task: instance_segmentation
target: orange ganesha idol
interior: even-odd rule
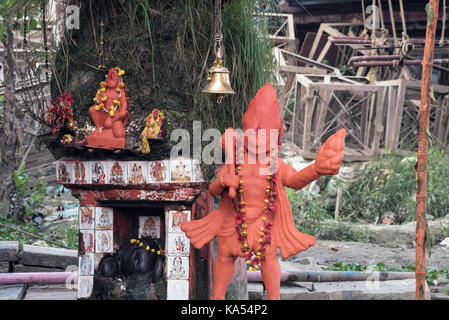
[[[283,133],[283,124],[275,89],[269,84],[265,84],[251,101],[242,121],[244,135],[242,139],[238,133],[230,127],[222,137],[222,144],[225,148],[227,160],[218,173],[217,178],[208,186],[212,196],[222,195],[219,208],[211,212],[204,218],[182,223],[181,227],[195,248],[200,248],[218,236],[218,255],[215,261],[212,299],[223,299],[234,272],[234,263],[237,257],[245,258],[250,271],[260,269],[269,299],[276,300],[280,299],[280,288],[281,272],[277,254],[278,247],[283,260],[307,249],[315,244],[316,238],[298,231],[295,226],[290,206],[284,186],[299,190],[323,175],[333,175],[338,174],[343,156],[345,129],[340,130],[329,138],[319,149],[314,163],[299,171],[282,161],[278,155]],[[230,153],[233,161],[228,161]]]

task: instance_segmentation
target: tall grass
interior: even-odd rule
[[[99,83],[103,79],[106,72],[95,68],[99,61],[98,42],[100,20],[105,22],[104,62],[107,68],[119,66],[126,71],[124,81],[127,86],[131,119],[137,123],[137,129],[128,135],[138,137],[144,125],[143,119],[155,108],[163,110],[166,116],[163,130],[168,141],[172,129],[179,128],[191,130],[193,120],[201,120],[203,130],[214,127],[223,131],[228,127],[240,127],[241,120],[250,100],[263,84],[270,81],[274,62],[267,36],[267,27],[264,19],[255,19],[254,14],[260,10],[258,0],[241,0],[225,1],[222,10],[223,28],[225,52],[224,63],[230,70],[230,82],[236,94],[227,96],[221,104],[217,104],[217,95],[201,93],[206,83],[207,71],[214,61],[213,42],[215,29],[214,0],[129,0],[125,2],[119,0],[95,1],[81,0],[80,22],[81,30],[70,31],[66,37],[67,49],[60,50],[55,62],[57,78],[68,79],[68,86],[62,89],[75,97],[74,113],[80,126],[89,119],[87,111],[91,104]],[[96,76],[91,87],[79,89],[80,79],[90,70]],[[53,95],[59,94],[57,86],[53,83]]]

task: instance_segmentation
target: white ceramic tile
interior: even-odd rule
[[[79,276],[78,279],[78,298],[89,298],[91,295],[93,291],[93,276]]]
[[[108,161],[108,180],[107,180],[109,184],[123,184],[128,183],[127,171],[127,167],[126,162],[120,161]]]
[[[113,228],[113,210],[112,208],[102,207],[96,207],[95,210],[96,210],[95,217],[95,229],[98,230],[112,230]]]
[[[189,259],[188,257],[178,256],[168,256],[167,261],[167,278],[170,279],[174,279],[178,280],[183,279],[188,279],[189,273]]]
[[[160,229],[161,221],[159,216],[140,216],[139,219],[139,238],[146,237],[156,238],[160,238]]]
[[[74,182],[74,183],[79,184],[85,184],[90,182],[90,173],[89,162],[79,161],[74,161],[72,165],[73,166]]]
[[[80,255],[79,258],[79,275],[83,276],[88,275],[93,275],[94,273],[94,253],[85,253],[84,255]]]
[[[78,213],[79,219],[79,229],[94,229],[95,221],[95,208],[92,206],[82,206],[84,207],[79,207]]]
[[[57,166],[56,170],[58,183],[74,183],[74,179],[72,162],[68,161],[57,161],[56,166]]]
[[[184,233],[168,233],[167,237],[168,253],[170,255],[177,255],[188,256],[190,251],[190,242],[189,240]]]
[[[202,172],[201,170],[200,161],[196,160],[192,160],[192,181],[195,182],[203,182]]]
[[[191,182],[192,180],[192,161],[189,159],[182,159],[178,160],[170,160],[170,181],[176,183]]]
[[[128,163],[127,161],[128,182],[129,184],[133,184],[135,185],[140,184],[144,184],[148,183],[148,167],[147,162],[139,161],[129,161]]]
[[[189,281],[187,280],[168,280],[167,285],[167,300],[188,300],[189,298]]]
[[[81,234],[82,233],[84,245],[85,252],[94,252],[95,248],[95,235],[93,230],[80,230]]]
[[[94,184],[106,184],[108,180],[107,173],[108,172],[107,167],[107,162],[95,161],[94,161],[90,163],[91,183]]]
[[[151,183],[165,183],[170,182],[170,171],[169,173],[170,162],[167,160],[160,160],[162,161],[157,161],[149,162],[148,165],[148,182]]]
[[[168,232],[182,232],[181,228],[180,227],[181,223],[186,221],[190,221],[190,211],[186,210],[182,211],[169,211],[168,214]]]
[[[110,230],[106,230],[102,231],[95,231],[95,241],[96,247],[95,252],[102,253],[112,253],[113,251],[113,232]]]

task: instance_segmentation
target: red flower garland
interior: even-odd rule
[[[246,226],[245,205],[243,194],[243,180],[240,181],[236,198],[234,201],[234,206],[236,210],[236,217],[235,215],[237,237],[242,244],[241,250],[244,254],[248,266],[250,271],[258,270],[265,256],[264,256],[266,248],[271,244],[271,229],[273,225],[272,222],[276,210],[275,203],[277,195],[275,188],[277,177],[272,166],[275,165],[274,169],[276,169],[277,161],[277,150],[273,150],[271,153],[270,166],[271,174],[267,176],[266,197],[264,201],[265,202],[263,224],[260,229],[258,242],[260,247],[255,252],[248,247]],[[237,139],[236,144],[236,150],[240,151],[236,155],[236,173],[241,179],[242,175],[241,171],[244,158],[243,143]]]

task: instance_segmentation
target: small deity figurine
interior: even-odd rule
[[[98,91],[94,100],[95,104],[89,108],[89,113],[96,127],[95,131],[86,138],[88,147],[108,149],[125,149],[126,134],[125,127],[129,118],[128,107],[126,98],[125,87],[121,77],[125,72],[118,67],[110,69],[108,75],[106,76],[107,80],[100,83],[101,87]]]
[[[151,166],[150,177],[151,177],[153,181],[158,182],[165,180],[166,174],[166,167],[162,161],[154,161]]]
[[[345,129],[342,129],[327,139],[318,151],[315,162],[300,171],[296,171],[293,167],[282,161],[278,154],[284,129],[284,126],[275,89],[269,84],[265,84],[251,101],[242,121],[243,137],[231,128],[226,131],[222,138],[227,157],[231,153],[230,161],[226,161],[209,187],[209,192],[214,196],[222,195],[219,208],[201,219],[183,222],[181,227],[193,246],[198,249],[218,236],[218,255],[214,263],[212,299],[224,299],[227,288],[234,274],[234,265],[236,258],[241,257],[245,259],[250,271],[260,270],[269,299],[280,299],[281,270],[277,255],[278,247],[282,258],[286,259],[307,249],[315,244],[316,238],[298,231],[295,226],[289,201],[284,187],[301,189],[322,175],[333,175],[338,174],[343,156]]]
[[[164,117],[164,113],[157,109],[153,109],[152,113],[144,119],[145,123],[145,127],[140,135],[141,141],[141,152],[147,155],[150,151],[150,147],[149,144],[148,139],[161,139],[162,135],[162,130],[161,130],[163,123]]]
[[[77,161],[75,165],[75,183],[86,183],[86,179],[85,181],[86,176],[85,167],[82,161]]]

